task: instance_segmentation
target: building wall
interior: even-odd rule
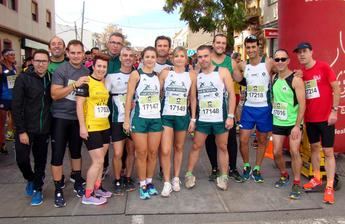
[[[4,49],[3,42],[5,40],[9,40],[11,42],[12,46],[12,47],[15,51],[17,64],[17,68],[18,67],[22,65],[20,63],[22,62],[21,53],[20,38],[17,36],[13,35],[3,32],[0,29],[0,46],[1,44],[0,48],[0,52]]]
[[[188,49],[191,49],[196,50],[199,46],[204,44],[211,45],[214,37],[213,33],[209,33],[202,31],[196,32],[198,33],[193,33],[190,31],[188,35],[187,44]]]

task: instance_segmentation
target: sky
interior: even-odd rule
[[[122,29],[124,34],[127,35],[127,39],[131,42],[132,46],[138,46],[142,47],[146,46],[153,45],[155,37],[159,35],[164,35],[172,37],[177,32],[187,25],[185,22],[179,20],[178,10],[175,10],[173,14],[168,14],[162,10],[166,0],[85,0],[85,4],[84,29],[85,29],[95,32],[102,32],[109,23],[118,24]],[[74,26],[74,21],[76,21],[78,27],[81,28],[82,18],[82,10],[83,0],[55,0],[56,23]]]

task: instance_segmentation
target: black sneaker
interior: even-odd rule
[[[239,173],[237,169],[233,169],[235,170],[229,170],[229,176],[230,178],[235,180],[235,182],[240,183],[244,182],[244,181],[242,177]]]
[[[71,171],[70,178],[69,180],[73,183],[75,183],[76,179],[76,174],[72,172]],[[86,181],[82,176],[81,179],[82,185],[86,185]]]
[[[2,144],[0,148],[0,153],[7,155],[9,153],[5,145],[6,144]]]
[[[80,198],[80,197],[84,196],[85,192],[85,190],[83,186],[81,185],[74,185],[74,191],[76,194],[76,196]]]
[[[218,173],[218,169],[213,169],[210,175],[209,176],[209,181],[215,181],[217,179]]]
[[[114,195],[124,195],[124,186],[122,182],[120,181],[114,181]]]
[[[57,190],[55,190],[55,195],[54,206],[57,208],[65,207],[66,205],[66,203],[64,199],[63,193],[62,189],[61,191]]]
[[[126,177],[124,184],[125,190],[128,192],[134,191],[136,188],[135,184],[132,178],[128,177]]]

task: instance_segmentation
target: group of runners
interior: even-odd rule
[[[15,148],[17,164],[27,182],[25,193],[31,197],[31,205],[40,205],[43,201],[42,189],[44,182],[49,143],[51,142],[51,170],[55,187],[54,202],[55,207],[65,207],[66,202],[63,192],[65,181],[63,166],[65,151],[69,149],[71,169],[70,181],[74,182],[74,191],[83,204],[102,205],[113,195],[122,195],[126,191],[133,191],[138,187],[131,177],[134,163],[139,185],[138,190],[140,199],[149,199],[158,194],[168,198],[172,192],[180,192],[182,180],[187,189],[193,188],[198,181],[193,173],[202,149],[205,145],[212,169],[210,177],[220,190],[227,190],[229,177],[240,183],[252,179],[257,183],[264,183],[261,169],[269,133],[272,132],[275,160],[280,172],[280,177],[274,186],[278,188],[288,185],[289,177],[282,154],[284,139],[288,138],[292,164],[293,182],[289,198],[300,199],[302,188],[309,190],[322,185],[319,154],[321,145],[324,152],[327,181],[323,201],[331,204],[335,202],[333,186],[335,171],[335,162],[333,150],[334,132],[339,102],[339,86],[334,73],[326,63],[314,60],[312,44],[306,42],[300,43],[294,50],[301,65],[301,70],[289,69],[290,56],[287,49],[277,49],[271,59],[259,55],[259,41],[256,36],[251,35],[245,38],[244,45],[249,60],[238,61],[226,55],[227,37],[222,34],[215,35],[212,46],[202,45],[197,48],[197,65],[195,69],[188,65],[187,50],[180,46],[172,50],[172,61],[168,60],[171,44],[170,37],[160,36],[155,39],[155,47],[147,47],[141,52],[142,61],[136,70],[133,66],[136,54],[131,48],[124,46],[124,36],[120,33],[111,33],[107,44],[108,54],[92,52],[92,65],[84,66],[84,44],[77,40],[70,41],[66,47],[63,40],[55,35],[49,43],[49,51],[37,50],[33,55],[33,67],[18,76],[13,87],[12,112],[16,130]],[[302,186],[300,176],[302,163],[299,151],[302,135],[302,123],[305,124],[311,147],[314,178]],[[240,121],[239,146],[243,161],[242,173],[237,170],[237,150],[235,110],[239,100],[239,84],[245,88]],[[109,164],[108,149],[114,151],[112,160],[114,179],[113,187],[110,191],[101,186]],[[82,175],[81,149],[84,141],[91,159],[85,181]],[[255,164],[249,162],[249,141],[255,127],[258,145]],[[160,193],[153,182],[158,158],[164,184]],[[188,152],[188,162],[185,174],[180,175],[184,149]],[[186,149],[184,145],[188,133],[194,133],[192,148]],[[30,150],[34,158],[34,170],[30,163]]]

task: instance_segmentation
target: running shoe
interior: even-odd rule
[[[126,177],[124,183],[124,187],[127,192],[130,192],[135,190],[136,188],[135,183],[133,179],[129,177]]]
[[[301,197],[301,188],[298,184],[294,184],[292,187],[291,191],[289,195],[290,198],[292,199],[299,200]]]
[[[278,181],[275,182],[275,186],[276,188],[280,188],[288,185],[289,183],[289,175],[285,176],[281,176]]]
[[[303,185],[303,188],[306,190],[313,190],[314,188],[322,185],[322,181],[317,179],[314,176],[309,182]]]
[[[119,180],[118,181],[114,181],[114,195],[124,195],[124,189],[123,182]]]
[[[263,183],[264,181],[263,177],[261,176],[261,172],[258,170],[253,170],[252,175],[253,180],[257,183]]]
[[[244,167],[243,169],[243,173],[242,177],[244,181],[250,180],[249,179],[251,175],[251,171],[252,172],[250,165],[249,167]]]
[[[43,202],[43,196],[41,191],[38,191],[34,190],[32,196],[31,205],[33,206],[37,206],[42,204]]]
[[[323,201],[324,203],[329,204],[334,204],[335,202],[334,196],[334,192],[333,188],[329,187],[326,187],[324,194]]]
[[[169,197],[171,192],[172,192],[172,186],[170,182],[164,182],[164,186],[161,192],[161,196],[164,197]]]
[[[26,186],[25,191],[27,196],[32,196],[33,194],[34,189],[34,185],[33,181],[28,181]]]
[[[219,175],[221,176],[217,177],[216,182],[217,187],[224,191],[227,190],[228,186],[228,175]]]
[[[193,174],[189,173],[191,174],[186,174],[185,177],[185,187],[188,189],[193,188],[195,186],[196,182],[196,178]]]
[[[109,191],[108,191],[101,186],[100,188],[94,191],[95,196],[107,198],[110,198],[112,195],[113,194]]]
[[[158,195],[158,192],[154,185],[151,183],[150,183],[145,186],[147,186],[147,190],[150,196],[157,195]]]
[[[181,189],[180,185],[181,183],[180,179],[178,178],[180,177],[174,177],[172,180],[171,185],[172,183],[172,190],[176,192],[179,192]]]
[[[239,173],[237,169],[233,169],[235,170],[229,170],[229,176],[230,178],[235,180],[235,182],[240,183],[244,182],[244,181],[242,177]]]
[[[213,169],[210,175],[209,176],[209,181],[215,181],[217,178],[218,174],[218,170],[217,169]]]
[[[150,194],[149,194],[146,186],[145,185],[139,188],[139,193],[140,199],[144,200],[149,199],[151,198]]]
[[[82,200],[82,204],[89,205],[101,205],[106,203],[107,201],[107,199],[103,197],[99,197],[94,195],[93,193],[91,196],[87,198],[85,195],[83,195]]]
[[[80,198],[81,197],[85,194],[85,190],[83,186],[81,185],[75,185],[74,187],[74,191],[76,194],[76,196]]]
[[[59,190],[57,190],[55,191],[54,202],[54,206],[58,208],[63,207],[67,206],[66,205],[66,203],[63,195],[63,191]]]

